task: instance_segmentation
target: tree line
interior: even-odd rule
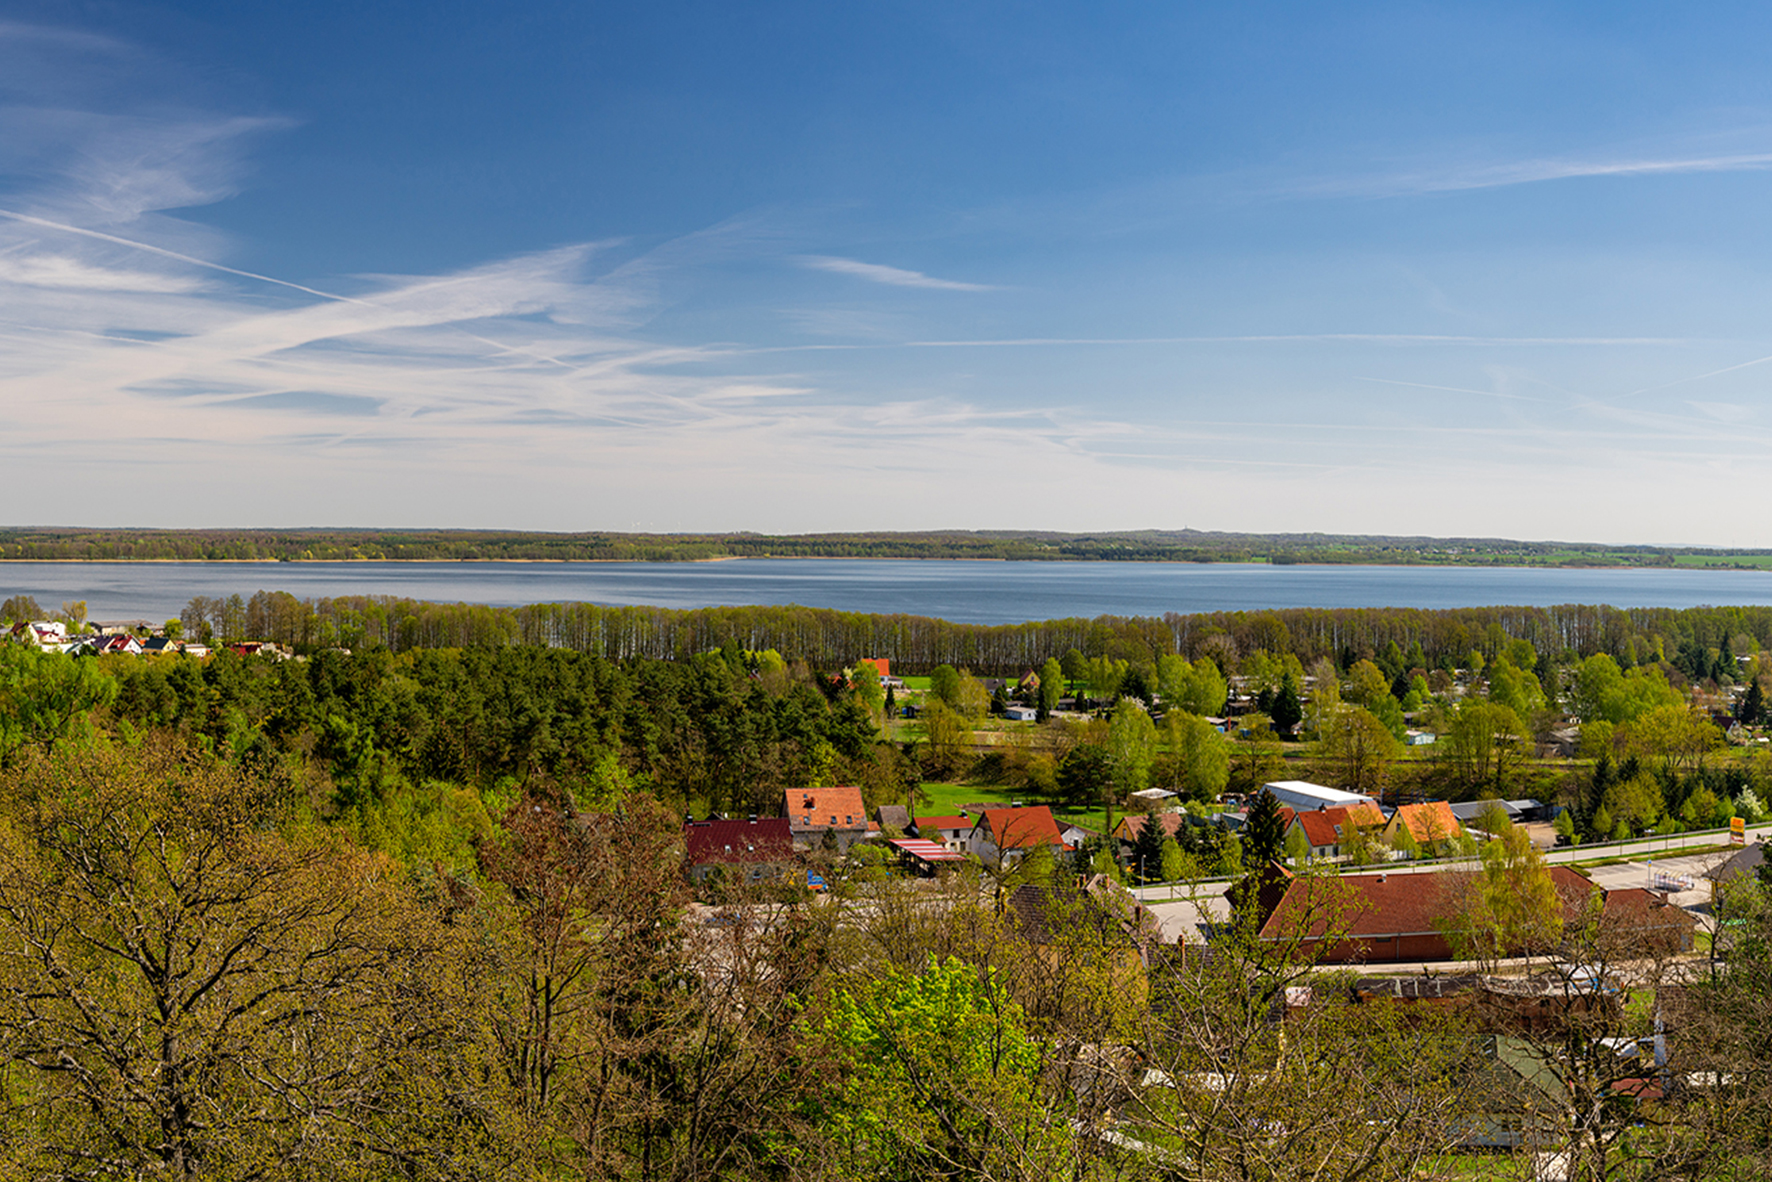
[[[557,603],[510,607],[440,603],[388,596],[299,598],[282,591],[261,591],[250,597],[195,597],[180,616],[187,638],[275,641],[303,652],[329,647],[381,646],[393,650],[530,646],[570,649],[618,660],[635,657],[674,661],[731,643],[749,651],[772,649],[823,668],[841,667],[864,655],[890,658],[904,672],[925,673],[944,663],[995,676],[1020,673],[1069,650],[1124,661],[1151,676],[1164,655],[1211,659],[1229,674],[1256,654],[1296,657],[1305,667],[1325,658],[1344,668],[1395,649],[1400,667],[1451,670],[1469,665],[1472,652],[1491,660],[1519,640],[1548,660],[1577,660],[1604,653],[1626,668],[1665,662],[1704,681],[1738,657],[1772,646],[1772,606],[1620,609],[1606,606],[1297,609],[1061,619],[1002,625],[969,624],[913,615],[848,612],[795,606],[748,606],[678,609]]]
[[[1189,530],[1112,531],[1089,534],[1025,531],[869,532],[789,535],[725,534],[557,533],[455,530],[164,530],[0,529],[0,560],[357,561],[690,561],[738,557],[953,559],[1032,561],[1141,561],[1479,565],[1671,566],[1679,555],[1714,565],[1762,565],[1768,551],[1530,542],[1495,539],[1235,533]]]

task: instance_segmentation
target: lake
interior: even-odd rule
[[[744,604],[797,604],[859,612],[904,613],[977,623],[1001,623],[1058,618],[1297,607],[1449,607],[1492,605],[1608,604],[1619,607],[1772,604],[1772,574],[1757,571],[1335,566],[1238,564],[774,559],[743,559],[708,563],[558,563],[368,562],[342,563],[0,563],[0,598],[29,593],[47,610],[83,598],[91,620],[176,617],[191,598],[280,589],[301,598],[361,594],[501,605],[572,601],[679,608]]]

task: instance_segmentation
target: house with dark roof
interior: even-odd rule
[[[1766,843],[1762,840],[1743,848],[1724,861],[1706,871],[1703,877],[1711,883],[1711,890],[1713,901],[1731,883],[1741,880],[1754,881],[1765,859]]]
[[[685,869],[691,879],[698,882],[721,870],[737,880],[752,883],[780,879],[793,872],[797,863],[792,834],[786,818],[764,818],[745,820],[712,820],[686,823],[683,832],[685,847]]]
[[[794,840],[807,849],[824,844],[828,835],[839,852],[846,852],[853,843],[869,836],[870,825],[860,787],[853,786],[789,789],[784,794],[785,811]]]
[[[1006,902],[1016,930],[1032,944],[1047,948],[1075,938],[1125,953],[1128,967],[1143,966],[1149,945],[1161,941],[1160,924],[1136,898],[1106,876],[1096,875],[1081,883],[1058,885],[1023,884],[1011,892]]]
[[[903,805],[881,805],[876,809],[874,819],[881,830],[892,829],[901,833],[908,832],[912,824],[909,809]]]

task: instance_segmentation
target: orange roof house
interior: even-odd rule
[[[1463,830],[1446,801],[1431,801],[1400,806],[1393,815],[1383,832],[1384,839],[1394,845],[1400,829],[1406,825],[1418,846],[1424,849],[1438,847],[1458,837]]]
[[[1113,836],[1116,840],[1129,844],[1135,843],[1142,831],[1147,818],[1154,818],[1160,827],[1159,832],[1166,837],[1174,837],[1188,821],[1187,814],[1179,809],[1163,812],[1127,815],[1122,818],[1113,831]]]
[[[853,842],[867,835],[870,826],[860,787],[854,786],[789,789],[784,794],[785,811],[794,840],[808,846],[822,842],[827,832],[834,834],[840,851],[846,851]]]
[[[1327,807],[1296,812],[1287,828],[1288,835],[1293,828],[1301,829],[1310,844],[1312,857],[1333,858],[1344,856],[1343,846],[1358,832],[1381,829],[1386,823],[1382,813],[1375,805],[1364,802],[1353,806]]]
[[[1049,807],[1041,805],[983,810],[970,838],[970,851],[985,859],[1005,858],[1024,855],[1027,851],[1044,846],[1057,851],[1069,850]]]

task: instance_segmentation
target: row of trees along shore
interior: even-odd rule
[[[1246,534],[1190,530],[1154,530],[1076,534],[1041,531],[941,531],[768,535],[746,532],[727,534],[556,533],[458,530],[88,530],[64,528],[0,528],[0,561],[692,561],[726,558],[862,558],[1045,561],[1147,561],[1479,565],[1671,566],[1681,559],[1706,565],[1758,568],[1770,557],[1767,551],[1670,548],[1488,539],[1306,534]]]
[[[1514,640],[1526,640],[1539,655],[1580,659],[1604,652],[1626,667],[1671,660],[1682,648],[1726,655],[1772,647],[1772,606],[1618,609],[1606,606],[1297,609],[1061,619],[1002,625],[969,624],[913,615],[856,613],[794,606],[750,606],[674,609],[569,603],[498,607],[374,596],[299,599],[285,591],[261,591],[250,597],[196,597],[180,616],[188,638],[273,641],[303,651],[332,647],[383,646],[393,651],[526,645],[571,649],[616,660],[637,657],[674,660],[730,644],[752,651],[773,649],[821,668],[843,667],[862,655],[891,658],[897,670],[925,673],[944,663],[995,676],[1019,673],[1069,649],[1149,667],[1160,656],[1210,657],[1228,672],[1253,652],[1296,656],[1306,667],[1324,657],[1344,665],[1395,645],[1414,667],[1453,669],[1465,665],[1473,651],[1492,659]]]

